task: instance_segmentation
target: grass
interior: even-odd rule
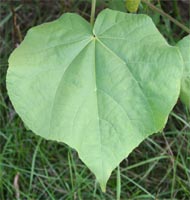
[[[35,135],[30,131],[25,128],[21,120],[15,112],[10,102],[6,91],[5,80],[6,72],[8,65],[8,58],[10,54],[19,42],[18,30],[25,36],[27,30],[31,27],[38,24],[55,19],[65,12],[77,12],[88,20],[90,15],[90,5],[87,1],[83,2],[71,0],[59,1],[40,1],[34,0],[24,4],[20,1],[13,1],[12,6],[16,13],[17,24],[20,28],[16,30],[13,23],[14,14],[11,10],[11,3],[6,1],[0,3],[0,29],[1,33],[0,46],[0,200],[17,199],[44,200],[42,199],[83,200],[93,199],[102,200],[116,200],[117,192],[121,192],[121,200],[132,199],[132,200],[151,199],[173,199],[186,200],[190,199],[190,112],[179,101],[170,116],[166,127],[162,133],[157,133],[147,139],[137,148],[120,164],[121,188],[116,184],[119,180],[117,169],[113,172],[108,184],[106,193],[102,193],[99,186],[96,181],[94,176],[80,160],[76,152],[64,144],[45,140]],[[151,16],[160,31],[171,44],[175,44],[182,37],[187,34],[166,18],[162,17],[145,6],[141,6],[140,13],[146,13]],[[188,16],[180,3],[176,4],[171,1],[155,1],[153,3],[158,7],[160,7],[185,25],[189,26]],[[104,8],[104,4],[98,3],[97,12]]]

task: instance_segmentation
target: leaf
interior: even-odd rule
[[[154,25],[149,16],[129,14],[105,9],[99,14],[93,27],[81,17],[75,14],[65,14],[56,21],[44,24],[30,29],[22,44],[10,55],[7,79],[7,86],[9,95],[14,107],[26,125],[35,133],[45,138],[63,142],[77,150],[81,159],[96,176],[103,191],[113,169],[136,147],[151,134],[157,132],[163,128],[170,112],[177,100],[180,89],[180,82],[182,74],[182,60],[176,47],[169,46]]]
[[[180,51],[183,58],[184,64],[184,69],[183,76],[181,84],[181,88],[180,97],[181,101],[189,108],[190,108],[190,35],[187,36],[183,38],[183,39],[179,41],[177,45]]]
[[[129,12],[133,13],[134,11],[134,13],[137,12],[138,8],[140,4],[141,0],[126,0],[126,7]]]

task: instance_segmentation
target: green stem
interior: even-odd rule
[[[96,0],[92,0],[91,9],[91,15],[90,22],[92,26],[94,24],[95,12],[96,4]]]
[[[119,165],[118,164],[117,171],[117,195],[116,193],[117,197],[117,198],[115,199],[120,200],[121,192],[121,182],[120,169]]]
[[[174,13],[177,18],[179,16],[179,12],[177,0],[173,0],[173,3]]]
[[[190,29],[175,19],[166,13],[162,10],[158,8],[152,4],[150,3],[146,0],[142,0],[142,2],[146,4],[153,10],[161,14],[162,16],[166,17],[175,24],[185,31],[190,34]]]

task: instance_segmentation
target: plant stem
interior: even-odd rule
[[[13,18],[14,32],[18,39],[19,43],[21,43],[23,39],[19,26],[17,23],[17,15],[15,10],[13,6],[11,4],[11,10]]]
[[[146,0],[142,0],[142,2],[146,4],[153,10],[161,14],[162,16],[166,17],[171,21],[182,29],[186,32],[190,34],[190,29],[175,19],[166,13],[162,10],[158,8],[152,4],[150,3]]]
[[[177,0],[173,0],[173,4],[174,12],[175,16],[179,16],[179,12]]]
[[[91,15],[90,22],[92,26],[94,24],[95,12],[96,4],[96,0],[92,0],[91,9]]]
[[[117,195],[116,199],[119,200],[120,200],[121,190],[121,180],[120,171],[120,167],[118,164],[117,171],[117,194],[115,195]]]

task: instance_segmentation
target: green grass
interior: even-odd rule
[[[25,128],[21,120],[15,112],[10,102],[6,91],[5,78],[8,65],[8,57],[15,47],[19,42],[18,34],[14,31],[14,27],[12,21],[12,13],[10,9],[10,4],[6,1],[0,3],[0,93],[0,200],[16,199],[45,200],[43,199],[82,200],[89,200],[93,199],[102,200],[116,200],[117,192],[121,192],[121,200],[132,199],[132,200],[151,199],[173,199],[186,200],[190,199],[190,113],[179,101],[174,109],[163,132],[155,134],[147,139],[126,158],[120,165],[121,184],[121,188],[117,186],[118,179],[117,169],[113,172],[108,184],[106,193],[102,193],[99,186],[96,181],[94,176],[80,160],[76,152],[64,144],[45,140],[35,135],[30,131]],[[24,37],[28,29],[33,26],[48,21],[55,19],[65,12],[77,12],[89,20],[90,12],[90,4],[86,1],[82,3],[73,0],[61,1],[39,1],[35,0],[30,3],[21,4],[21,1],[14,1],[13,6],[17,14],[17,25],[19,25],[22,36]],[[158,28],[170,44],[174,44],[187,33],[176,26],[167,19],[152,11],[148,8],[141,6],[140,12],[149,14],[155,22]],[[187,17],[182,17],[184,10],[180,12],[181,6],[165,1],[161,1],[162,8],[169,8],[167,12],[187,26],[190,22]],[[98,4],[97,12],[104,8],[103,3]],[[160,6],[155,0],[155,5]]]

